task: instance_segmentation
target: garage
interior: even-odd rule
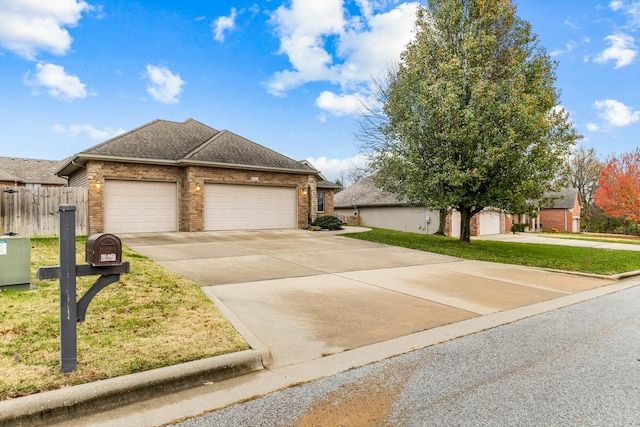
[[[489,210],[485,210],[480,213],[479,222],[479,235],[484,235],[501,234],[501,213],[497,211]]]
[[[105,232],[116,233],[163,232],[177,231],[177,184],[173,182],[106,180],[104,189],[105,209]]]
[[[227,230],[287,229],[297,228],[297,189],[293,187],[286,187],[232,184],[205,184],[204,213],[205,217],[204,226],[206,231]]]

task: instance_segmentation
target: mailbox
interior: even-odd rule
[[[118,265],[122,263],[122,248],[120,239],[116,235],[105,233],[91,235],[87,240],[86,245],[86,262],[94,266],[105,266]]]

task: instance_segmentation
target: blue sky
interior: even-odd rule
[[[331,180],[361,160],[357,133],[357,101],[370,98],[370,78],[380,76],[388,65],[395,62],[411,35],[417,2],[382,0],[265,0],[261,1],[87,0],[0,0],[0,156],[61,159],[157,118],[178,121],[193,118],[215,128],[229,130],[293,158],[308,159]],[[578,132],[585,137],[579,144],[593,148],[604,157],[640,147],[640,0],[519,0],[518,15],[529,22],[549,54],[558,62],[556,86],[561,90],[561,106],[567,110]]]

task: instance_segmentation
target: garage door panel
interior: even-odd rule
[[[167,182],[130,181],[114,180],[106,180],[105,185],[105,232],[117,233],[158,232],[177,231],[177,183]]]
[[[501,212],[490,211],[483,211],[479,214],[480,216],[480,235],[500,234],[501,230]]]
[[[205,230],[209,231],[218,230],[265,229],[285,229],[296,228],[297,202],[297,188],[247,185],[213,184],[206,184],[205,189]]]

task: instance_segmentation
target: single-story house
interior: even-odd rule
[[[64,161],[57,161],[26,158],[4,157],[0,157],[0,186],[23,187],[59,187],[68,185],[65,178],[57,176],[55,173]]]
[[[335,195],[335,212],[343,221],[348,222],[353,218],[361,225],[402,231],[433,234],[438,231],[439,217],[439,212],[418,207],[413,207],[401,200],[395,195],[376,186],[372,177],[368,177],[361,180]],[[508,215],[498,210],[486,209],[471,219],[470,230],[472,236],[505,233]],[[461,217],[459,211],[454,211],[447,215],[445,234],[452,237],[459,237]]]
[[[118,233],[265,229],[291,229],[308,227],[310,221],[320,214],[332,215],[335,187],[326,182],[316,169],[303,162],[296,161],[227,130],[217,130],[193,119],[181,123],[163,120],[156,120],[94,146],[69,158],[55,173],[59,176],[68,178],[70,186],[87,186],[89,205],[89,233],[107,232]]]
[[[548,231],[554,229],[560,232],[576,233],[580,232],[580,220],[581,208],[577,188],[567,188],[557,192],[546,192],[540,203],[540,208],[538,217],[533,219],[534,225],[543,230]]]

